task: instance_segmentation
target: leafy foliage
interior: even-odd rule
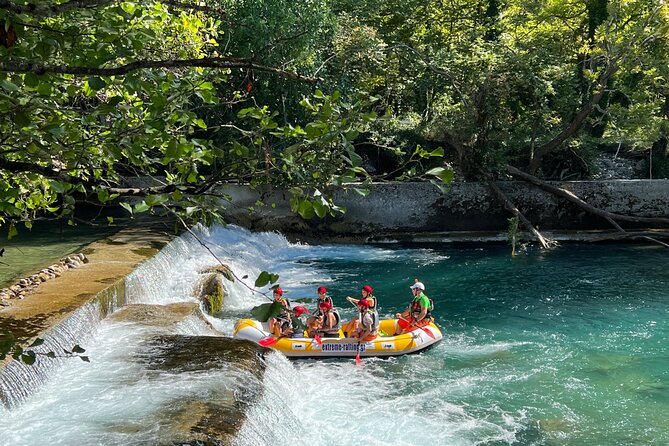
[[[63,349],[60,355],[52,351],[42,352],[33,349],[44,344],[44,340],[40,338],[36,338],[30,345],[24,348],[11,331],[5,330],[0,330],[0,360],[10,357],[27,365],[33,365],[39,356],[41,356],[53,359],[58,357],[62,358],[77,357],[86,362],[90,362],[89,357],[81,354],[86,352],[81,346],[75,345],[71,350]]]

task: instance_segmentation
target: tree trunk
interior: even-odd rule
[[[620,221],[665,226],[669,226],[669,218],[655,217],[638,217],[618,214],[609,212],[595,207],[589,204],[571,192],[553,185],[547,183],[527,173],[521,171],[513,166],[507,165],[507,170],[512,176],[520,178],[548,192],[566,199],[577,205],[588,212],[606,219],[611,222]],[[622,231],[622,228],[614,223],[615,228]]]
[[[575,135],[591,112],[604,96],[606,91],[606,86],[610,78],[619,68],[615,62],[611,62],[601,76],[598,82],[599,89],[583,107],[568,126],[552,139],[534,150],[534,153],[529,165],[529,170],[531,174],[536,173],[540,166],[543,158],[546,154],[554,150],[567,140]]]
[[[488,185],[504,205],[505,209],[509,210],[514,215],[520,220],[523,224],[534,236],[543,248],[549,248],[557,244],[556,242],[545,238],[520,211],[515,205],[492,180],[488,181]]]

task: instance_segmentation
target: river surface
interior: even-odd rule
[[[358,367],[353,360],[289,360],[278,354],[269,355],[262,399],[255,402],[236,441],[240,445],[405,445],[669,445],[669,266],[666,248],[628,245],[565,245],[547,252],[532,248],[512,258],[508,246],[398,245],[353,246],[341,245],[310,246],[289,243],[279,234],[254,234],[232,227],[200,231],[202,238],[239,276],[248,275],[250,283],[263,269],[280,274],[279,282],[289,299],[315,298],[315,288],[324,284],[346,320],[354,314],[344,296],[359,296],[361,285],[373,285],[382,316],[391,316],[411,300],[409,286],[417,277],[427,285],[426,294],[434,299],[436,319],[445,337],[435,348],[421,354],[389,359],[364,358]],[[68,361],[29,400],[12,410],[0,409],[0,443],[22,445],[61,444],[155,444],[161,441],[160,426],[170,422],[161,418],[160,405],[186,394],[206,395],[226,380],[224,371],[205,379],[195,376],[149,378],[132,360],[134,348],[145,333],[137,327],[104,319],[85,346],[92,362]],[[139,269],[128,283],[131,300],[159,304],[191,300],[190,290],[197,277],[197,268],[217,263],[194,239],[187,237],[168,246],[151,264]],[[230,284],[222,315],[212,320],[219,330],[231,334],[233,323],[266,298],[236,283]],[[197,335],[202,328],[185,324],[177,332]]]

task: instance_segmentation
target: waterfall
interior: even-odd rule
[[[54,326],[43,335],[44,343],[31,349],[37,353],[36,361],[31,365],[27,365],[20,361],[10,360],[0,372],[0,398],[6,407],[14,407],[27,399],[32,393],[49,380],[52,373],[60,368],[65,361],[79,361],[80,359],[67,357],[66,351],[71,351],[74,346],[82,344],[90,339],[101,319],[117,309],[123,294],[118,292],[118,286],[112,286],[101,293],[93,300],[80,308],[61,322]],[[52,351],[56,355],[55,359],[43,356]]]

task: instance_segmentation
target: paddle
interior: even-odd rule
[[[398,324],[400,328],[404,330],[410,326],[410,322],[409,321],[405,319],[400,317],[398,320]],[[427,335],[433,339],[437,339],[433,332],[426,327],[422,327],[418,326],[416,327],[419,328],[423,330]]]
[[[279,338],[270,336],[262,339],[258,341],[258,344],[264,347],[267,347],[271,346],[276,343],[279,339]]]
[[[360,342],[358,342],[357,345],[357,354],[355,359],[356,365],[360,365],[361,364],[360,351]]]

